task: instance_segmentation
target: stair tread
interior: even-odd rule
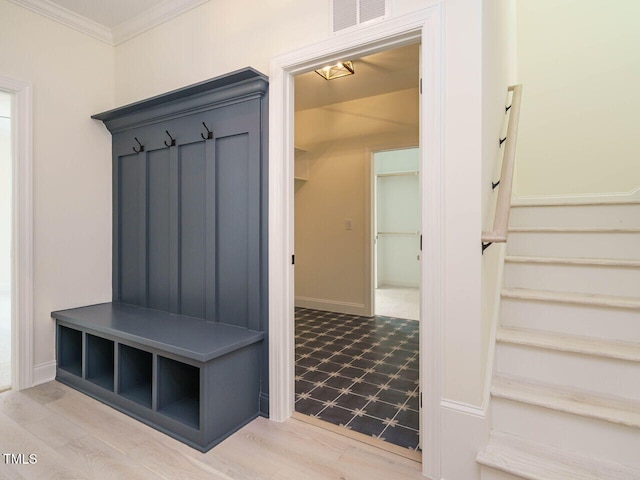
[[[554,302],[588,305],[607,307],[636,309],[640,309],[640,298],[580,293],[575,293],[519,288],[504,288],[502,291],[502,297],[530,300],[536,300]]]
[[[569,413],[595,418],[633,427],[640,427],[640,402],[624,398],[604,395],[580,389],[534,381],[503,375],[498,375],[493,378],[491,390],[493,396],[499,397],[531,404]]]
[[[615,259],[601,258],[578,258],[556,257],[541,257],[512,255],[505,256],[505,262],[514,263],[529,263],[574,265],[603,266],[640,268],[640,260]]]
[[[640,228],[626,227],[628,228],[610,227],[509,227],[509,232],[516,233],[525,233],[529,232],[534,233],[640,233]]]
[[[551,447],[535,442],[529,441],[513,435],[493,431],[486,448],[477,455],[476,460],[479,464],[531,480],[603,480],[637,480],[640,476],[640,470],[617,463],[598,459]]]
[[[554,332],[549,332],[512,327],[500,327],[497,332],[496,338],[498,342],[517,344],[562,351],[640,362],[640,344],[632,342],[615,341],[596,338],[578,336]]]

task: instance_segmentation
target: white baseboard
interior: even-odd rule
[[[486,410],[482,406],[478,406],[472,405],[465,403],[447,399],[442,398],[440,404],[440,406],[443,408],[468,415],[471,415],[483,419],[486,417]]]
[[[625,203],[636,203],[640,202],[640,186],[633,190],[626,192],[594,193],[578,194],[556,195],[524,196],[518,196],[514,195],[512,199],[512,206],[536,206],[573,204],[578,205],[583,204],[587,205],[591,204],[610,203],[614,204]]]
[[[476,461],[476,456],[478,452],[485,448],[489,438],[490,422],[481,407],[443,398],[440,403],[442,453],[441,458],[441,479],[451,479],[480,480],[480,468]]]
[[[56,361],[51,361],[49,362],[34,366],[33,377],[33,387],[54,380],[56,375]]]
[[[353,303],[330,300],[296,296],[295,299],[295,305],[296,307],[313,309],[353,315],[368,316],[368,312],[367,312],[364,304]]]

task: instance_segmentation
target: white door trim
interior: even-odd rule
[[[29,83],[2,76],[0,76],[0,89],[13,94],[12,123],[12,240],[11,284],[12,342],[12,388],[20,390],[31,387],[33,383],[33,202],[32,147],[32,87]]]
[[[294,408],[294,274],[291,262],[294,242],[293,216],[294,118],[293,75],[312,70],[320,65],[348,57],[356,58],[421,40],[422,94],[420,98],[421,119],[420,124],[422,206],[423,250],[421,267],[421,292],[420,381],[423,397],[422,435],[423,445],[423,473],[433,479],[440,479],[440,423],[439,408],[442,386],[442,336],[444,313],[444,249],[443,245],[444,219],[442,215],[444,175],[442,148],[443,139],[442,110],[443,87],[442,22],[442,8],[439,1],[428,8],[333,37],[327,40],[272,58],[270,66],[269,115],[269,363],[270,419],[282,422],[292,415]]]

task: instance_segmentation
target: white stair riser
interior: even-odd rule
[[[640,204],[622,204],[620,205],[598,205],[550,206],[512,207],[510,214],[510,226],[541,227],[575,227],[588,228],[592,227],[605,228],[640,228]]]
[[[604,266],[590,266],[584,265],[505,262],[505,286],[509,288],[524,288],[574,293],[583,293],[601,295],[614,295],[640,298],[640,268]]]
[[[549,446],[593,456],[635,467],[640,467],[640,436],[637,429],[600,420],[571,414],[500,398],[492,398],[492,409],[493,429],[522,437]]]
[[[631,399],[640,399],[640,363],[593,356],[504,343],[500,342],[497,346],[496,353],[496,372],[502,375],[513,376],[541,382],[578,388],[606,395],[613,395]]]
[[[523,477],[517,476],[483,465],[481,465],[481,480],[522,480]]]
[[[501,324],[505,326],[539,330],[614,340],[619,340],[640,342],[640,311],[636,310],[550,302],[503,298],[501,305]]]
[[[595,233],[559,232],[510,232],[507,247],[509,255],[566,258],[600,258],[623,259],[640,259],[640,233],[599,232]]]

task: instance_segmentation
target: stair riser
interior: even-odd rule
[[[606,395],[613,395],[631,399],[640,399],[640,363],[593,356],[504,343],[500,342],[497,346],[496,353],[496,371],[500,374],[553,384],[578,388]]]
[[[505,286],[509,288],[524,288],[571,293],[581,293],[601,295],[614,295],[640,298],[640,268],[600,266],[592,266],[565,264],[518,263],[506,262],[505,267]]]
[[[517,476],[504,472],[495,469],[484,465],[481,465],[481,480],[522,480],[524,477]]]
[[[557,411],[500,398],[492,398],[492,409],[493,429],[515,435],[549,446],[593,456],[635,467],[640,467],[640,436],[637,429],[590,418]]]
[[[640,258],[640,233],[614,233],[610,232],[586,233],[564,232],[560,233],[554,232],[510,232],[507,247],[509,255],[567,258],[602,258],[635,260]]]
[[[501,306],[501,322],[503,326],[531,329],[607,339],[640,342],[640,310],[600,307],[550,302],[503,298]]]
[[[510,226],[544,227],[615,228],[640,228],[640,204],[627,204],[625,205],[586,205],[562,206],[514,207],[510,210]]]

